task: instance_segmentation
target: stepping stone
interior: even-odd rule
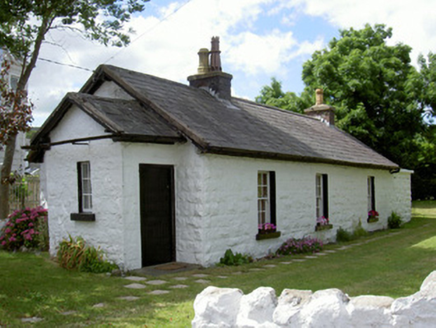
[[[126,288],[135,289],[142,289],[146,288],[146,286],[142,284],[134,283],[131,284],[123,286]]]
[[[323,252],[322,252],[320,253],[316,253],[318,257],[319,256],[324,256],[328,254]]]
[[[190,287],[188,285],[178,284],[180,285],[176,285],[170,286],[170,288],[179,289]]]
[[[191,276],[199,278],[204,278],[209,276],[206,274],[194,274]]]
[[[123,278],[129,280],[134,281],[143,281],[147,279],[143,277],[133,276],[130,276]]]
[[[263,269],[257,268],[252,268],[248,270],[254,272],[265,271]]]
[[[70,310],[72,311],[67,311],[60,313],[65,316],[72,315],[77,313],[77,311],[76,311]]]
[[[153,295],[160,295],[167,294],[170,292],[166,290],[155,290],[153,291],[148,293],[148,294]]]
[[[240,271],[236,271],[238,272],[234,272],[231,274],[236,275],[240,275],[243,273]]]
[[[316,256],[305,256],[306,259],[315,259],[318,257]]]
[[[167,283],[167,281],[159,280],[150,280],[152,281],[148,281],[145,283],[152,285],[161,285]]]
[[[229,277],[225,276],[217,276],[217,278],[223,279],[227,279]]]
[[[20,320],[24,323],[35,323],[39,322],[43,320],[43,318],[36,317],[32,317],[30,318],[23,318]]]
[[[344,246],[342,247],[337,249],[340,250],[345,250],[350,248],[350,246]]]
[[[135,301],[139,299],[139,297],[133,296],[125,296],[123,297],[118,297],[118,299],[123,300],[131,301]]]
[[[262,266],[265,268],[272,268],[276,267],[276,265],[270,264]]]
[[[295,259],[292,261],[297,262],[304,262],[307,260],[303,259]]]
[[[336,253],[336,250],[325,250],[324,253]]]
[[[210,283],[210,281],[208,280],[201,279],[194,281],[197,283],[202,283],[207,284],[205,283]]]
[[[93,304],[93,308],[102,308],[106,305],[103,303],[98,303],[94,305]]]
[[[292,261],[287,261],[285,262],[281,262],[279,263],[287,265],[292,263]]]
[[[185,277],[176,277],[172,279],[175,279],[173,280],[184,281],[188,279],[189,278]]]

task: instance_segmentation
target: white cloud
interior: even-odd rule
[[[420,53],[427,55],[429,51],[434,51],[436,43],[436,21],[433,16],[436,11],[436,2],[433,0],[386,0],[382,1],[378,0],[331,0],[327,1],[323,0],[296,0],[296,3],[304,13],[313,16],[323,17],[336,26],[340,28],[361,28],[367,23],[372,25],[377,24],[384,24],[389,27],[393,27],[393,37],[388,43],[393,45],[401,42],[412,47],[412,61],[415,65],[417,56]]]

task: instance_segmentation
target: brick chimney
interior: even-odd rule
[[[335,115],[334,117],[335,108],[331,106],[327,105],[323,103],[323,89],[316,89],[316,104],[313,106],[309,108],[304,110],[305,114],[309,116],[315,117],[322,121],[327,123],[329,125],[335,125]]]
[[[231,83],[232,75],[222,72],[219,45],[219,37],[212,37],[211,46],[211,50],[210,52],[205,48],[200,49],[198,53],[199,57],[199,65],[197,74],[188,77],[188,79],[190,86],[199,88],[204,87],[208,88],[214,92],[219,98],[231,100]]]

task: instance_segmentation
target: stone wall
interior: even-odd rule
[[[194,304],[195,316],[191,327],[196,328],[206,327],[211,328],[233,327],[238,328],[261,327],[275,328],[284,327],[345,327],[349,328],[382,327],[436,327],[436,271],[433,271],[424,281],[419,291],[411,296],[395,299],[384,296],[366,296],[350,297],[337,289],[320,290],[314,293],[310,291],[285,289],[278,299],[273,288],[261,287],[246,296],[238,289],[208,287],[196,297]]]

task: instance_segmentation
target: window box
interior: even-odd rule
[[[258,233],[256,236],[256,240],[263,240],[268,239],[279,238],[281,236],[281,232],[280,231],[276,231],[274,232],[262,233]]]
[[[74,221],[95,221],[95,214],[93,213],[71,213],[70,215],[70,219]]]
[[[368,217],[367,222],[370,223],[374,223],[379,221],[379,218],[377,217]]]
[[[329,230],[333,228],[333,225],[331,224],[326,224],[324,225],[316,225],[315,230],[316,231],[318,231]]]

